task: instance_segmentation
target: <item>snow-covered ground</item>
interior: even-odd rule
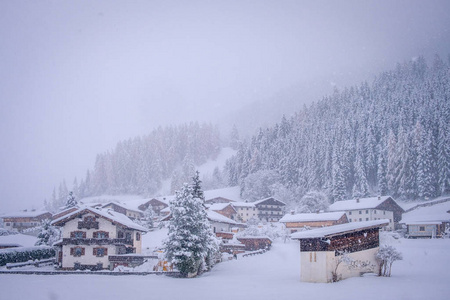
[[[293,241],[287,243],[277,242],[273,244],[272,250],[264,254],[220,263],[212,271],[194,279],[182,279],[156,275],[140,276],[62,275],[47,276],[43,275],[10,275],[0,274],[0,299],[31,299],[35,300],[46,299],[148,299],[264,299],[394,299],[449,299],[450,287],[447,280],[450,268],[450,260],[448,256],[450,249],[450,239],[416,240],[385,238],[385,243],[392,244],[403,253],[404,259],[394,263],[392,278],[369,276],[348,279],[337,283],[327,284],[303,283],[299,281],[300,276],[299,244]],[[150,247],[156,245],[165,235],[165,230],[150,233],[147,238],[154,236],[155,243],[146,240],[145,244]]]

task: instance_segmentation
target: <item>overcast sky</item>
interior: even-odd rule
[[[435,52],[445,57],[450,51],[450,1],[171,1],[38,1],[2,0],[0,5],[0,212],[41,206],[45,197],[49,199],[54,188],[65,177],[70,190],[75,175],[79,179],[93,166],[96,154],[113,148],[118,141],[148,132],[157,126],[194,120],[213,121],[246,104],[267,98],[299,84],[318,81],[325,82],[324,93],[335,84],[357,83],[381,71],[393,68],[395,64],[422,54],[430,58]]]

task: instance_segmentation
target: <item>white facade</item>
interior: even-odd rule
[[[237,219],[245,223],[249,220],[253,218],[258,220],[258,210],[253,203],[232,203],[233,207],[236,209],[237,213]]]
[[[385,229],[390,230],[394,230],[394,213],[391,211],[382,210],[378,209],[358,209],[354,210],[347,210],[346,213],[349,222],[362,222],[366,221],[379,220],[388,219],[389,221],[389,225],[385,227]]]
[[[133,249],[133,253],[141,253],[142,247],[142,240],[141,231],[134,228],[130,228],[119,222],[111,215],[112,218],[107,218],[92,212],[84,210],[85,211],[78,211],[69,218],[63,218],[55,223],[58,227],[58,222],[62,222],[62,241],[58,243],[61,245],[59,257],[62,268],[67,269],[78,268],[82,266],[96,266],[104,269],[109,268],[109,256],[113,255],[126,254],[126,248]],[[91,223],[79,226],[79,224],[87,221],[92,219]]]
[[[301,275],[300,277],[302,282],[324,283],[333,282],[333,273],[335,270],[339,281],[340,280],[360,276],[362,273],[371,272],[377,273],[379,265],[376,259],[376,254],[379,248],[374,248],[347,254],[352,259],[355,261],[363,262],[368,264],[368,266],[363,268],[352,268],[344,262],[340,263],[337,269],[336,266],[339,260],[339,256],[335,256],[335,251],[301,252]]]

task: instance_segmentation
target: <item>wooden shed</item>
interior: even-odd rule
[[[378,268],[378,263],[376,259],[376,254],[379,248],[379,230],[388,224],[390,220],[376,220],[370,221],[343,224],[299,232],[292,234],[292,239],[296,239],[300,241],[301,265],[301,281],[308,282],[331,282],[335,280],[336,273],[340,279],[358,276],[362,273],[373,272],[377,272]],[[363,262],[367,267],[352,269],[344,264],[339,265],[340,255],[347,255],[351,260]]]

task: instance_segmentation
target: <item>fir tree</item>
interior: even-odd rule
[[[75,207],[78,205],[78,202],[77,202],[74,194],[73,191],[70,191],[68,197],[67,195],[67,199],[65,207],[66,209],[70,208]]]
[[[51,224],[51,220],[47,219],[46,219],[41,222],[41,227],[40,231],[38,235],[38,240],[35,245],[38,246],[46,245],[47,246],[52,246],[60,237],[60,232],[57,228],[52,226]]]
[[[213,234],[208,221],[203,199],[196,196],[202,195],[201,189],[197,189],[195,193],[196,197],[194,197],[194,187],[185,183],[181,190],[176,193],[176,197],[170,204],[170,208],[172,217],[170,221],[169,228],[168,238],[165,242],[165,254],[167,259],[173,263],[180,272],[183,277],[190,275],[194,276],[199,273],[210,268],[213,263],[213,258],[218,250],[217,240]],[[198,187],[199,181],[193,184]]]

